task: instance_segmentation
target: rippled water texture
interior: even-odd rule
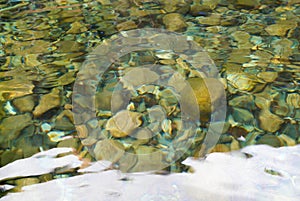
[[[300,0],[176,0],[172,1],[166,0],[57,0],[53,1],[15,0],[0,0],[0,167],[4,167],[18,159],[27,158],[41,151],[59,147],[71,147],[86,166],[92,161],[105,159],[114,162],[108,169],[119,169],[125,172],[134,172],[143,171],[146,166],[151,170],[162,169],[167,172],[190,172],[191,168],[180,163],[188,157],[197,157],[213,152],[227,152],[239,150],[250,145],[263,144],[275,147],[294,146],[300,143],[300,51]],[[110,41],[133,30],[144,30],[149,28],[168,31],[178,36],[184,36],[187,41],[171,40],[167,43],[172,51],[153,48],[126,52],[140,35],[124,40],[117,41],[127,54],[123,55],[113,51],[104,53]],[[25,182],[16,180],[5,181],[0,184],[15,185],[19,187],[9,191],[19,191],[22,185],[27,185],[78,174],[75,167],[71,171],[63,170],[37,177]],[[154,41],[157,47],[172,38],[161,39],[157,34],[140,41],[145,47]],[[93,66],[102,65],[107,61],[111,62],[109,68],[99,76],[99,72],[93,71]],[[90,67],[88,72],[82,73],[84,61],[95,62]],[[101,56],[105,55],[107,60],[96,58],[95,50],[99,50]],[[216,70],[214,80],[209,75],[212,65]],[[176,149],[182,143],[189,143],[188,149]],[[194,60],[195,56],[202,58],[199,67]],[[222,127],[220,135],[212,136],[218,131],[211,129]],[[78,85],[74,84],[79,80],[84,81]],[[74,85],[79,88],[74,94]],[[141,154],[152,157],[141,158]],[[224,90],[226,99],[221,98]],[[219,116],[225,116],[225,123]],[[185,125],[186,118],[190,122]]]

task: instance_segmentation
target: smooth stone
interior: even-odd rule
[[[33,96],[29,95],[27,96],[25,96],[17,98],[12,101],[12,103],[21,113],[26,112],[31,112],[33,109],[35,105],[34,99]]]
[[[22,135],[21,139],[18,139],[16,143],[16,147],[22,150],[23,152],[23,157],[25,158],[30,157],[36,153],[40,152],[39,146],[33,141],[31,137],[23,137]],[[28,135],[33,135],[34,133],[34,129],[33,131]]]
[[[278,76],[278,73],[276,72],[260,72],[262,73],[258,73],[257,76],[257,77],[262,79],[267,82],[270,82],[268,83],[275,81]]]
[[[43,132],[49,132],[52,128],[51,124],[47,123],[43,123],[41,126],[42,133]]]
[[[73,130],[75,130],[74,124],[71,121],[68,114],[67,113],[71,112],[69,113],[73,114],[72,113],[71,111],[67,112],[67,110],[65,110],[60,114],[59,114],[55,120],[54,128],[58,130],[68,131]]]
[[[246,95],[237,96],[230,100],[229,101],[229,106],[236,107],[244,108],[250,110],[254,109],[254,100],[253,96],[249,94],[244,94]]]
[[[0,139],[0,144],[7,142],[16,138],[20,135],[21,130],[22,130],[31,124],[32,124],[32,118],[30,114],[28,113],[27,113],[19,115],[11,116],[3,119],[0,125],[0,134],[1,132]]]
[[[238,7],[247,9],[248,8],[254,8],[259,6],[259,0],[236,0],[235,5]]]
[[[284,134],[288,136],[293,139],[298,139],[296,138],[300,137],[300,128],[297,124],[293,124],[289,123],[289,125],[288,123],[284,129],[283,128],[282,134]]]
[[[124,22],[123,22],[117,25],[116,27],[118,31],[123,31],[127,30],[136,29],[137,27],[136,23],[133,21],[126,21]]]
[[[76,125],[77,134],[79,138],[84,138],[88,137],[88,130],[86,126],[87,125],[82,125],[84,124],[80,125]]]
[[[265,109],[264,109],[260,111],[259,116],[260,128],[261,128],[266,131],[274,133],[275,132],[279,129],[284,122],[281,118],[276,115],[271,113],[269,110]]]
[[[190,14],[194,17],[201,16],[207,16],[210,14],[208,13],[212,11],[212,10],[209,6],[205,5],[195,4],[191,6],[189,13]]]
[[[236,74],[231,74],[227,75],[227,79],[230,84],[235,88],[241,91],[251,91],[255,88],[258,83],[257,80],[257,78],[250,74],[246,73],[234,73]]]
[[[185,14],[189,11],[190,5],[187,1],[177,0],[171,0],[173,1],[165,0],[158,0],[158,2],[162,5],[163,11],[163,13],[176,13]]]
[[[199,23],[201,24],[215,26],[220,24],[221,20],[221,15],[219,14],[213,14],[207,17],[203,17],[199,18]]]
[[[22,186],[21,187],[30,185],[39,183],[39,179],[37,178],[23,178],[15,180],[15,184],[18,186]]]
[[[230,149],[231,151],[238,150],[240,149],[240,145],[238,141],[234,139],[233,139],[230,145]]]
[[[51,92],[49,94],[43,95],[40,99],[39,103],[35,108],[33,112],[34,116],[38,117],[39,116],[40,116],[46,112],[51,109],[56,108],[60,106],[62,101],[61,92],[58,88],[53,88]]]
[[[65,33],[69,34],[77,34],[82,33],[88,30],[83,23],[76,21],[71,24],[71,28]]]
[[[88,137],[82,140],[81,141],[82,145],[86,146],[90,146],[94,145],[97,141],[96,139],[91,137]]]
[[[76,149],[78,148],[79,144],[79,140],[76,138],[69,138],[71,139],[66,139],[59,142],[57,146],[58,147],[70,147]]]
[[[189,84],[192,89],[198,105],[200,112],[200,118],[204,121],[208,120],[209,116],[212,111],[211,112],[212,105],[213,105],[222,97],[224,90],[224,86],[219,80],[212,78],[204,78],[206,79],[200,78],[189,78],[187,80]],[[210,92],[209,90],[207,86],[211,87],[210,88]]]
[[[135,150],[135,154],[138,156],[138,160],[136,164],[130,171],[131,172],[135,172],[154,171],[161,170],[169,165],[163,162],[164,156],[164,154],[159,150],[155,148],[146,146],[140,146]]]
[[[136,112],[126,111],[128,110],[123,110],[119,112],[116,115],[109,119],[106,125],[106,129],[110,132],[113,137],[122,138],[120,137],[125,137],[129,135],[137,128],[142,124],[142,119],[141,121],[142,114]]]
[[[165,15],[163,18],[163,23],[169,31],[184,31],[187,26],[187,25],[182,15],[177,13],[172,13]]]
[[[215,145],[215,146],[210,152],[210,153],[217,152],[229,152],[230,150],[230,149],[227,145],[223,144],[219,144]]]
[[[297,27],[297,23],[294,21],[279,21],[278,23],[267,26],[265,29],[268,34],[274,36],[285,36],[288,30],[292,29]]]
[[[131,168],[133,168],[136,164],[138,160],[138,156],[134,153],[126,152],[118,162],[119,168],[122,172],[131,172]]]
[[[148,143],[153,136],[153,134],[151,130],[147,128],[138,128],[136,132],[131,136],[137,139],[136,140],[133,144],[135,146]]]
[[[125,149],[123,145],[119,142],[115,140],[109,139],[104,139],[104,140],[97,142],[97,143],[95,147],[94,152],[96,160],[106,160],[114,163],[115,162],[116,162],[124,155],[125,151]]]
[[[282,140],[283,142],[284,140],[285,145],[288,146],[292,146],[296,145],[296,141],[288,136],[284,134],[282,134],[277,137]]]
[[[239,108],[233,108],[233,113],[232,115],[235,120],[235,121],[243,123],[248,123],[253,124],[254,120],[254,117],[252,113],[247,110]]]
[[[265,135],[262,136],[262,138],[261,136],[257,142],[257,144],[265,144],[275,147],[279,147],[283,145],[281,141],[279,140],[277,136],[268,134]]]
[[[7,164],[19,159],[22,159],[23,157],[23,151],[20,149],[11,149],[13,150],[8,150],[4,151],[1,155],[1,166],[3,166],[7,165]]]
[[[300,95],[297,93],[290,93],[292,94],[288,94],[286,100],[287,104],[292,107],[299,109],[300,107]]]
[[[251,61],[251,58],[249,57],[251,54],[250,49],[248,48],[246,49],[233,49],[229,56],[228,61],[228,62],[237,64],[236,63],[240,64],[247,63]],[[242,67],[238,66],[238,70],[240,70],[240,68]]]

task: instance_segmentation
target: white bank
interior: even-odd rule
[[[111,170],[103,171],[107,164],[105,161],[94,163],[91,167],[79,170],[85,174],[68,178],[58,179],[52,180],[48,182],[22,187],[23,192],[9,194],[0,199],[2,201],[104,201],[278,201],[300,201],[300,146],[275,148],[263,145],[256,145],[247,147],[239,151],[227,153],[215,153],[209,154],[205,160],[197,160],[189,158],[183,163],[191,166],[195,169],[195,173],[179,173],[167,175],[156,175],[149,173],[144,173],[124,174],[115,170]],[[0,180],[11,178],[39,175],[51,172],[56,168],[61,167],[70,168],[79,167],[82,162],[74,155],[69,155],[59,158],[55,158],[58,154],[71,151],[67,148],[55,149],[39,153],[29,158],[16,161],[1,168],[0,169]],[[6,188],[8,189],[14,186],[3,185],[2,189]],[[252,155],[249,159],[244,153]]]

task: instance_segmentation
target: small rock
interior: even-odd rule
[[[96,160],[107,160],[114,163],[115,162],[116,162],[123,156],[125,152],[124,150],[124,146],[119,142],[115,140],[109,139],[104,139],[106,140],[99,141],[96,145],[94,151],[95,156]]]
[[[127,110],[123,110],[119,112],[116,115],[109,119],[106,125],[106,129],[110,131],[111,135],[114,137],[120,138],[121,137],[125,137],[129,135],[137,128],[142,124],[142,120],[141,119],[142,115],[140,113],[128,111]]]
[[[65,33],[70,34],[75,34],[82,33],[86,31],[87,31],[87,29],[84,24],[81,23],[77,21],[76,21],[71,24],[71,28]]]
[[[256,77],[251,75],[252,74],[242,73],[236,73],[234,74],[228,74],[227,77],[228,82],[235,88],[241,91],[252,91],[257,84],[257,79]]]
[[[237,0],[235,4],[237,7],[242,8],[246,8],[244,9],[250,8],[254,8],[259,6],[259,0]]]
[[[219,144],[215,145],[215,146],[210,152],[210,153],[215,152],[229,152],[230,150],[230,149],[227,145],[223,144]]]
[[[257,77],[262,79],[267,82],[271,82],[276,81],[274,80],[278,77],[278,73],[276,72],[260,72],[262,73],[258,73]]]
[[[136,154],[128,152],[126,152],[118,162],[120,170],[123,172],[131,172],[131,168],[135,166],[137,162],[138,157],[137,156]]]
[[[269,35],[276,36],[284,36],[286,35],[288,30],[292,29],[297,27],[297,22],[293,21],[281,21],[277,23],[267,26],[265,29]]]
[[[52,126],[51,125],[47,123],[43,123],[41,126],[42,133],[43,132],[49,132],[51,130]]]
[[[139,146],[135,151],[138,158],[136,165],[129,171],[134,172],[152,171],[161,170],[169,165],[163,162],[164,155],[163,154],[161,151],[155,148],[146,146]]]
[[[37,178],[23,178],[15,180],[15,184],[19,187],[27,186],[30,185],[39,183],[39,179]]]
[[[275,147],[279,147],[283,145],[281,141],[279,140],[277,136],[269,134],[265,134],[267,135],[263,135],[257,142],[257,144],[265,144]]]
[[[260,113],[259,115],[260,127],[264,130],[270,132],[275,132],[279,129],[281,125],[284,121],[279,117],[277,115],[273,114],[268,110],[267,109],[263,109]]]
[[[78,148],[79,142],[77,138],[69,138],[71,139],[66,139],[59,142],[57,146],[58,147],[70,147],[76,149]]]
[[[68,110],[64,110],[61,114],[58,115],[55,121],[55,125],[54,128],[58,130],[68,131],[73,130],[75,130],[74,124],[71,121],[69,117],[69,112],[72,115],[72,112]],[[72,118],[74,117],[70,117]]]
[[[91,137],[88,137],[86,138],[81,141],[82,143],[82,145],[87,146],[91,146],[97,142],[97,140],[96,139]]]
[[[199,20],[199,22],[200,24],[209,25],[213,26],[220,25],[221,19],[221,15],[219,14],[213,14],[208,17],[201,17]]]
[[[204,78],[206,79],[198,78],[190,78],[187,80],[190,86],[193,90],[194,96],[196,97],[197,103],[199,107],[200,113],[200,118],[204,121],[206,121],[209,115],[212,111],[211,110],[212,104],[213,106],[223,94],[224,90],[224,87],[222,83],[216,79],[212,78]],[[210,88],[206,87],[209,86]]]
[[[16,138],[20,135],[21,130],[22,130],[31,124],[32,124],[32,118],[30,114],[28,113],[27,113],[20,115],[10,116],[6,118],[3,119],[0,125],[0,144],[6,142],[7,142]]]
[[[77,133],[79,138],[84,138],[88,137],[88,130],[86,126],[87,125],[77,125],[76,127]]]
[[[146,128],[138,128],[136,132],[132,137],[136,138],[136,141],[134,142],[134,146],[148,143],[153,136],[153,134],[150,129]]]
[[[208,13],[212,11],[212,10],[209,6],[197,4],[193,5],[192,5],[190,10],[189,12],[193,17],[202,16],[207,16],[210,14]]]
[[[254,100],[253,96],[249,94],[244,94],[246,95],[238,96],[236,97],[231,100],[229,100],[229,106],[244,108],[250,110],[254,109]]]
[[[284,144],[288,146],[292,146],[296,145],[296,141],[288,136],[284,134],[282,134],[277,137],[286,143]]]
[[[97,0],[100,4],[104,6],[111,5],[112,4],[110,0]]]
[[[23,151],[20,149],[11,149],[13,150],[8,150],[4,151],[1,155],[1,166],[3,166],[7,165],[7,164],[19,159],[23,158]]]
[[[42,96],[39,103],[35,108],[33,112],[34,116],[39,116],[43,114],[49,110],[60,106],[61,105],[61,101],[60,90],[57,88],[53,88],[51,92],[48,94]]]
[[[169,31],[184,31],[187,26],[187,25],[184,19],[181,14],[175,13],[171,13],[166,15],[163,17],[163,23]]]
[[[299,107],[300,109],[300,95],[297,93],[291,93],[293,94],[288,94],[286,100],[286,101],[288,105],[298,109]]]
[[[136,23],[133,21],[126,21],[124,22],[123,22],[117,25],[116,27],[118,31],[123,31],[127,30],[136,29],[137,27]]]
[[[239,108],[233,108],[233,112],[232,116],[234,117],[235,121],[243,123],[248,123],[252,124],[254,120],[254,117],[252,113],[247,110]]]

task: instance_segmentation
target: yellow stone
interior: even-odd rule
[[[264,130],[270,132],[275,132],[279,129],[281,125],[284,121],[279,117],[277,115],[273,114],[267,109],[263,109],[260,113],[259,115],[260,127]]]

